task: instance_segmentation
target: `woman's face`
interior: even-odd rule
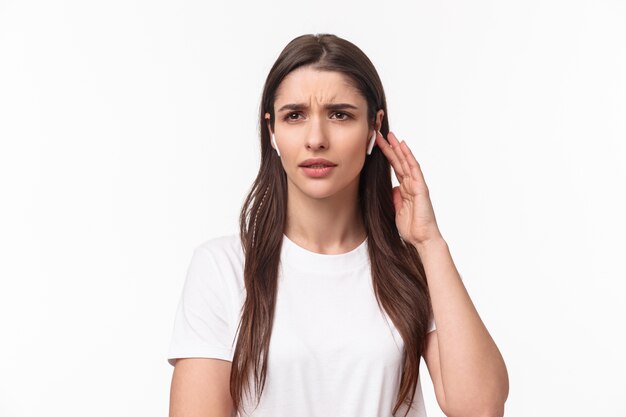
[[[367,113],[367,102],[357,89],[350,84],[347,77],[340,72],[315,70],[308,65],[294,70],[285,77],[277,89],[274,105],[275,122],[274,131],[276,144],[280,152],[280,157],[287,176],[290,196],[299,192],[311,198],[322,199],[347,191],[357,192],[360,172],[365,161],[368,142],[375,130],[368,128]],[[306,167],[308,159],[322,158],[333,167],[322,168]],[[379,110],[376,123],[376,130],[380,128],[384,110]],[[267,125],[271,136],[272,132],[269,122],[270,114],[266,113]]]

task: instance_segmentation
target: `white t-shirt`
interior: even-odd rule
[[[283,235],[277,299],[272,333],[269,346],[267,376],[259,406],[253,397],[244,401],[244,411],[237,416],[272,417],[326,417],[330,416],[391,417],[400,383],[404,342],[389,317],[378,308],[373,288],[366,240],[349,253],[331,255],[315,253],[301,247]],[[212,238],[195,248],[187,274],[176,316],[168,357],[168,362],[174,366],[176,358],[202,357],[232,361],[241,308],[245,299],[243,272],[244,257],[238,234]],[[419,378],[410,417],[426,417]],[[395,415],[400,417],[406,409],[403,405]],[[432,318],[429,332],[435,329]]]

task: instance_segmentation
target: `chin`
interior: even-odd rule
[[[308,180],[304,183],[294,184],[298,191],[308,198],[317,199],[323,199],[335,197],[347,191],[348,183],[342,183],[340,184],[336,182],[312,180]]]
[[[336,195],[338,191],[334,189],[330,189],[326,187],[309,187],[307,188],[300,188],[300,191],[306,196],[313,199],[325,199]]]

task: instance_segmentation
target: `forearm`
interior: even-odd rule
[[[505,364],[497,347],[479,316],[465,288],[452,259],[448,246],[444,239],[440,238],[429,242],[415,245],[421,257],[425,269],[436,324],[440,366],[442,383],[444,388],[446,409],[451,416],[462,415],[498,415],[504,408],[504,403],[508,395],[508,376]]]

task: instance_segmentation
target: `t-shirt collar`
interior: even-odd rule
[[[283,234],[281,261],[293,268],[300,270],[327,274],[346,272],[362,266],[368,262],[368,238],[351,251],[340,254],[324,254],[313,252],[298,245]]]

